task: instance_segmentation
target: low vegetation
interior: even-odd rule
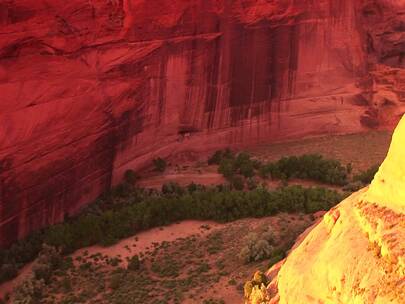
[[[306,179],[337,185],[346,185],[345,190],[354,191],[371,181],[378,167],[375,166],[354,176],[352,182],[348,183],[352,166],[344,166],[337,161],[325,159],[319,155],[309,155],[286,157],[274,162],[264,163],[251,157],[248,153],[242,152],[237,154],[228,149],[216,152],[207,162],[218,165],[218,171],[228,179],[230,185],[219,185],[215,187],[207,187],[193,183],[183,188],[174,182],[162,185],[162,191],[139,189],[134,186],[139,176],[134,171],[128,170],[124,175],[124,183],[114,188],[88,207],[80,216],[70,219],[63,223],[32,234],[27,238],[16,243],[10,249],[0,250],[0,282],[6,281],[16,276],[19,268],[37,257],[44,243],[62,250],[62,254],[67,254],[84,247],[96,244],[108,246],[124,238],[146,229],[187,219],[208,220],[227,222],[248,217],[263,217],[283,212],[299,212],[310,213],[329,209],[343,198],[339,192],[320,187],[312,188],[304,188],[300,186],[288,186],[286,182],[283,187],[270,191],[261,185],[261,180],[270,178],[285,181],[293,178]],[[283,257],[285,253],[260,240],[260,248],[255,248],[256,253],[245,251],[246,260],[266,258],[276,261]],[[168,163],[160,157],[153,160],[156,171],[165,172]],[[134,269],[138,267],[135,259],[130,267]]]
[[[129,184],[133,185],[139,178],[135,171],[131,170],[127,170],[124,174],[124,181]]]
[[[275,241],[274,234],[270,231],[266,231],[261,235],[255,234],[257,233],[252,233],[248,234],[245,241],[245,245],[242,249],[239,254],[240,259],[244,262],[247,263],[255,261],[259,261],[270,258],[275,250]]]
[[[162,192],[137,189],[128,184],[119,186],[119,190],[115,189],[109,194],[103,196],[78,217],[48,228],[14,244],[10,249],[0,251],[0,277],[2,281],[8,280],[16,275],[18,268],[36,258],[42,247],[43,243],[61,249],[63,254],[70,253],[78,249],[96,244],[107,246],[136,233],[153,227],[165,225],[186,219],[207,220],[214,220],[220,222],[227,222],[249,217],[263,217],[277,214],[279,212],[301,212],[310,213],[321,210],[328,210],[342,199],[342,195],[337,192],[323,188],[304,188],[300,186],[291,186],[272,191],[259,187],[251,191],[242,191],[232,190],[225,186],[208,187],[193,185],[184,188],[172,183],[162,187]]]
[[[378,171],[379,167],[379,165],[374,165],[367,170],[359,173],[353,177],[353,181],[356,182],[361,182],[364,184],[370,184],[372,181],[375,175]]]
[[[47,246],[41,251],[40,256],[34,263],[43,265],[50,272],[50,279],[44,280],[42,276],[37,277],[35,274],[20,284],[12,296],[13,303],[17,298],[19,304],[87,303],[92,304],[122,303],[165,304],[182,303],[186,301],[193,303],[223,303],[229,293],[238,294],[242,297],[244,282],[256,268],[266,270],[271,259],[265,258],[260,261],[243,262],[237,255],[248,240],[239,237],[245,233],[249,235],[257,235],[259,239],[264,238],[272,243],[282,246],[292,243],[298,235],[312,223],[310,215],[296,215],[283,213],[275,217],[268,217],[256,220],[248,219],[216,226],[202,225],[199,233],[169,241],[156,242],[141,252],[137,250],[138,241],[135,237],[119,252],[120,245],[109,251],[97,252],[93,249],[81,251],[70,257],[62,257],[55,248]],[[256,281],[266,279],[256,274]]]
[[[165,171],[167,167],[167,163],[165,159],[158,157],[153,160],[153,164],[155,168],[155,170],[159,172],[163,172]]]
[[[236,177],[252,178],[257,175],[264,179],[273,178],[271,179],[288,180],[294,178],[305,179],[340,186],[347,184],[349,175],[352,169],[350,165],[344,167],[338,160],[324,159],[321,155],[313,154],[298,156],[284,157],[275,162],[271,162],[263,163],[258,160],[254,159],[248,154],[244,152],[237,154],[232,153],[229,149],[222,151],[217,151],[208,161],[209,164],[218,164],[218,171],[233,184]]]
[[[218,172],[222,174],[229,182],[233,189],[240,190],[247,188],[250,190],[254,189],[260,182],[257,176],[265,180],[269,179],[280,180],[285,184],[291,179],[311,180],[317,182],[346,188],[343,189],[350,192],[356,191],[365,185],[370,184],[378,170],[379,166],[375,165],[364,171],[359,172],[351,178],[353,168],[351,163],[346,164],[345,166],[338,161],[333,159],[326,159],[322,156],[318,154],[306,154],[299,156],[284,157],[274,162],[263,162],[252,158],[247,152],[242,152],[237,154],[228,149],[216,151],[208,160],[208,164],[214,165],[218,165]]]

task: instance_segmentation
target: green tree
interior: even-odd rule
[[[153,160],[153,162],[154,166],[156,171],[160,172],[164,172],[166,170],[167,166],[167,162],[163,159],[159,157]]]
[[[124,179],[127,183],[131,185],[135,184],[136,180],[137,182],[138,177],[135,171],[131,170],[127,170],[124,174]]]

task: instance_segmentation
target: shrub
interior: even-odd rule
[[[252,178],[255,174],[255,170],[260,167],[261,163],[257,161],[251,159],[250,155],[244,152],[239,153],[236,157],[232,154],[223,152],[219,158],[218,154],[215,158],[215,160],[219,160],[219,165],[218,172],[222,174],[226,179],[231,180],[235,174],[239,174],[247,178]]]
[[[258,172],[261,177],[265,179],[269,178],[285,180],[293,178],[308,179],[320,182],[341,186],[347,184],[347,175],[352,169],[350,164],[345,167],[337,160],[325,159],[320,155],[316,154],[308,154],[308,155],[284,157],[276,162],[269,162],[260,166]]]
[[[348,163],[346,166],[346,170],[348,174],[351,174],[353,170],[353,166],[352,163]]]
[[[244,189],[244,179],[240,176],[233,176],[231,180],[231,184],[233,188],[234,189],[240,191]]]
[[[355,181],[355,182],[350,183],[346,185],[343,189],[343,191],[351,192],[355,192],[359,190],[364,187],[364,186],[363,182],[359,181]]]
[[[271,268],[271,267],[279,262],[285,258],[285,256],[281,255],[275,255],[271,257],[270,258],[268,262],[268,267]]]
[[[242,249],[239,254],[240,259],[244,262],[247,263],[255,261],[260,261],[269,257],[274,249],[269,240],[263,238],[263,236],[259,237],[256,233],[251,233],[247,235],[246,244]]]
[[[275,250],[272,253],[268,262],[268,266],[269,268],[273,266],[275,264],[282,260],[286,257],[286,253],[283,249],[279,248]],[[295,237],[294,240],[295,242]]]
[[[240,152],[237,156],[235,160],[235,166],[238,170],[239,168],[239,173],[247,178],[255,176],[254,163],[251,159],[250,155],[244,152]]]
[[[70,279],[68,277],[64,277],[61,283],[62,287],[64,292],[67,293],[71,291],[72,291],[72,285]]]
[[[44,244],[42,249],[33,267],[34,279],[39,280],[43,280],[43,282],[47,284],[52,276],[53,272],[61,266],[63,260],[60,254],[60,251],[54,247]]]
[[[123,281],[123,275],[120,273],[115,273],[111,276],[110,283],[110,287],[113,291],[114,290],[118,289],[121,285],[122,279]]]
[[[215,165],[213,164],[219,165],[223,157],[224,152],[221,150],[217,150],[208,160],[208,164],[211,165]]]
[[[43,280],[37,280],[34,278],[30,278],[26,280],[14,290],[14,295],[13,304],[37,304],[40,302],[45,285]]]
[[[242,163],[239,168],[240,172],[240,174],[247,178],[250,178],[254,176],[255,175],[254,166],[253,168],[253,163],[249,161],[249,162]]]
[[[125,182],[126,182],[131,185],[135,184],[138,178],[138,176],[135,171],[131,170],[127,170],[124,174],[124,178]]]
[[[168,195],[173,195],[175,194],[180,195],[184,193],[183,189],[178,183],[174,182],[169,182],[162,185],[162,193]]]
[[[275,175],[283,175],[288,179],[293,178],[309,179],[321,182],[337,185],[343,185],[347,183],[347,173],[346,168],[342,166],[337,160],[324,159],[321,155],[315,154],[310,155],[303,155],[298,157],[294,156],[281,158],[276,164],[277,170],[273,168]],[[282,178],[282,176],[277,177]]]
[[[234,160],[226,158],[224,159],[222,159],[219,165],[218,172],[222,174],[225,178],[230,179],[235,175],[236,171],[237,168],[235,167]]]
[[[311,191],[307,191],[305,195],[304,206],[304,211],[307,213],[314,213],[318,211],[327,211],[334,206],[334,201],[340,201],[344,198],[340,194],[335,191],[330,191],[324,188],[316,187],[311,189]]]
[[[128,265],[128,270],[135,271],[139,270],[140,268],[141,263],[140,262],[139,257],[140,256],[136,255],[134,256],[129,260]]]
[[[276,166],[275,165],[271,163],[269,163],[262,165],[259,169],[259,176],[264,179],[267,179],[274,176],[271,175],[274,174],[275,170],[276,170]],[[279,175],[278,173],[277,175]]]
[[[198,190],[198,185],[193,182],[191,183],[187,186],[187,189],[190,194],[191,193],[192,193]]]
[[[356,182],[356,181],[360,181],[364,184],[370,184],[374,178],[379,169],[379,167],[378,165],[374,165],[365,171],[361,172],[353,177],[353,181]]]
[[[219,164],[218,172],[222,174],[229,180],[236,174],[240,174],[247,178],[253,177],[257,171],[260,176],[265,179],[269,178],[285,180],[292,178],[308,179],[340,186],[347,184],[347,176],[352,170],[352,165],[350,164],[343,166],[339,161],[330,159],[324,159],[321,155],[315,154],[308,154],[308,155],[284,157],[278,161],[273,163],[271,162],[264,164],[257,160],[251,159],[250,155],[245,152],[241,152],[235,156],[229,149],[225,151],[216,151],[214,155],[208,160],[209,164]]]
[[[163,159],[159,157],[153,160],[153,162],[154,166],[156,171],[160,172],[164,172],[165,171],[167,166],[167,162]]]
[[[249,190],[253,190],[257,188],[258,187],[259,181],[257,179],[253,178],[248,178],[246,183]]]
[[[7,263],[0,266],[0,282],[3,282],[9,280],[13,278],[18,274],[18,270],[15,264],[13,263]]]

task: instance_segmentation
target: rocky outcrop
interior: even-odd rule
[[[74,213],[104,190],[120,181],[125,170],[144,166],[154,156],[164,156],[183,150],[200,151],[215,147],[275,140],[316,134],[353,132],[393,124],[403,109],[404,94],[403,49],[403,1],[385,0],[367,1],[359,0],[323,1],[305,0],[107,0],[5,0],[0,3],[0,244],[4,245],[36,229],[62,220],[66,215]]]
[[[405,296],[405,194],[405,160],[403,156],[405,149],[405,115],[394,134],[388,155],[369,187],[354,194],[326,214],[321,222],[296,245],[282,265],[278,264],[267,273],[272,282],[267,288],[256,289],[251,298],[253,304],[259,298],[265,299],[265,303],[293,303],[297,304],[326,303],[371,303],[375,304],[402,303]]]

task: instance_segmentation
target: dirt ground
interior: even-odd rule
[[[254,231],[258,236],[268,230],[274,233],[276,243],[293,242],[300,233],[313,224],[315,218],[309,215],[299,214],[295,215],[281,214],[276,216],[258,219],[246,219],[224,224],[209,222],[187,221],[146,231],[124,240],[111,247],[101,247],[95,246],[82,249],[73,254],[74,268],[52,279],[52,283],[46,287],[43,303],[115,303],[124,304],[141,303],[145,304],[162,303],[182,303],[186,304],[209,303],[240,303],[243,298],[243,285],[257,269],[264,271],[270,266],[268,261],[246,263],[239,258],[239,254],[246,241],[247,236]],[[127,260],[136,254],[141,258],[141,269],[135,272],[127,271]],[[118,261],[113,265],[112,260]],[[69,289],[63,286],[68,285]]]
[[[286,238],[294,238],[314,222],[314,216],[281,214],[274,217],[259,219],[246,219],[226,224],[221,224],[210,222],[186,221],[165,227],[155,228],[124,240],[111,247],[101,247],[97,246],[81,249],[72,256],[75,268],[63,276],[64,284],[69,281],[70,291],[62,289],[60,279],[46,289],[47,299],[44,303],[119,303],[138,303],[140,299],[145,303],[189,303],[217,303],[222,299],[227,303],[239,303],[242,298],[242,285],[257,269],[266,270],[269,266],[267,262],[245,264],[237,257],[249,232],[262,230],[269,227],[275,232],[280,242]],[[363,170],[381,162],[386,154],[391,136],[389,132],[371,132],[369,133],[315,138],[277,144],[256,146],[247,150],[255,157],[262,160],[276,160],[284,156],[311,153],[319,153],[328,158],[335,158],[345,164],[352,163],[355,171]],[[184,186],[192,182],[197,184],[210,185],[222,184],[225,180],[217,171],[217,166],[207,166],[206,160],[177,162],[174,157],[165,173],[157,173],[152,170],[143,173],[138,183],[140,187],[159,189],[166,182],[174,181]],[[134,274],[125,274],[131,277],[122,281],[122,285],[116,289],[109,287],[116,274],[127,267],[128,261],[134,255],[142,256],[142,274],[139,278]],[[12,291],[31,271],[31,265],[27,265],[16,279],[0,286],[0,296]],[[320,184],[293,179],[290,184],[308,186],[314,186]],[[138,302],[124,301],[120,298],[120,293],[135,297]],[[170,261],[176,265],[175,269],[170,265],[157,266],[159,260]],[[98,293],[97,298],[92,295],[97,286],[105,286]],[[280,184],[276,181],[268,183],[272,189]],[[119,260],[118,264],[114,266],[109,265],[111,260]],[[145,290],[142,294],[132,292],[140,288]],[[166,271],[175,271],[175,276],[167,275]],[[143,286],[147,282],[154,287]],[[195,275],[196,268],[200,273]]]

